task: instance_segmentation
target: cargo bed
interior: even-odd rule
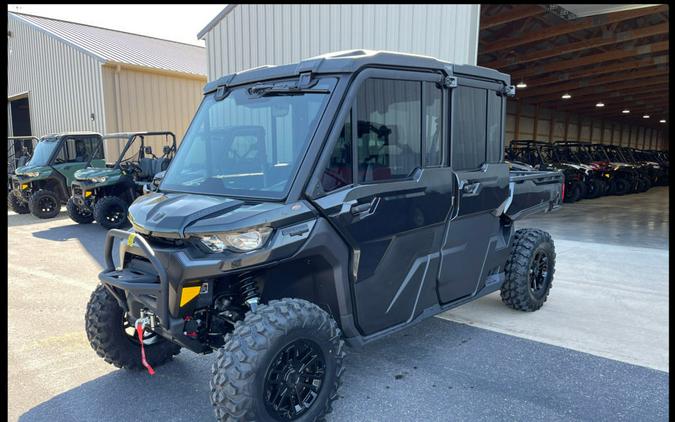
[[[554,171],[531,171],[511,170],[509,176],[509,181],[510,195],[504,210],[504,214],[508,215],[512,220],[520,219],[534,213],[541,212],[549,212],[560,207],[563,199],[563,191],[562,193],[564,178],[562,172]]]

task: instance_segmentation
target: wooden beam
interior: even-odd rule
[[[595,68],[572,72],[560,73],[556,75],[537,79],[527,80],[528,89],[536,89],[541,86],[563,82],[610,73],[619,72],[660,65],[661,64],[667,64],[670,58],[666,55],[653,57],[640,60],[635,60],[617,63],[611,65],[594,67]]]
[[[669,27],[668,22],[663,24],[649,26],[615,34],[609,37],[603,35],[577,42],[570,43],[552,48],[545,49],[527,54],[523,54],[510,58],[486,62],[482,62],[480,66],[484,66],[499,69],[513,65],[520,65],[535,61],[542,60],[588,49],[620,43],[642,38],[669,33]]]
[[[648,7],[600,15],[579,19],[556,25],[546,29],[534,32],[528,32],[526,36],[517,36],[493,42],[485,46],[478,54],[484,54],[498,51],[502,51],[523,45],[568,34],[579,31],[600,26],[632,19],[643,16],[668,11],[668,5],[660,5],[662,6]]]
[[[669,71],[667,67],[661,67],[651,70],[645,70],[624,72],[610,76],[605,76],[581,80],[579,81],[558,84],[550,86],[518,93],[516,94],[518,98],[523,98],[539,96],[548,94],[569,92],[587,87],[595,87],[628,80],[652,78],[650,77],[668,75]]]
[[[651,93],[646,93],[643,95],[636,94],[632,95],[616,96],[605,98],[605,96],[599,96],[593,99],[589,98],[577,99],[572,103],[567,103],[561,104],[556,109],[563,110],[600,109],[595,106],[599,99],[606,105],[603,109],[619,108],[624,109],[631,101],[643,101],[668,99],[667,93],[661,92],[653,92]]]
[[[668,77],[656,77],[643,80],[635,80],[623,81],[619,83],[612,83],[605,86],[598,86],[584,87],[569,91],[573,98],[567,101],[573,100],[578,97],[594,95],[604,95],[608,92],[618,92],[623,89],[627,89],[659,85],[663,85],[667,93],[668,89]],[[532,97],[526,99],[526,101],[532,104],[561,100],[561,96],[559,92],[553,94],[532,96]]]
[[[549,106],[549,102],[553,106],[557,106],[563,109],[567,107],[573,107],[577,103],[597,101],[600,95],[602,99],[608,101],[615,98],[620,98],[629,95],[639,95],[650,96],[656,94],[667,95],[669,86],[668,88],[667,80],[664,80],[663,84],[643,86],[638,86],[631,88],[620,88],[616,89],[612,88],[611,91],[605,90],[602,92],[592,92],[576,94],[571,100],[571,102],[567,102],[561,103],[561,98],[557,96],[553,99],[539,103],[538,104],[545,108]]]
[[[669,50],[669,41],[654,42],[656,43],[647,44],[631,49],[619,49],[597,54],[590,54],[582,57],[558,61],[533,67],[518,71],[511,72],[512,76],[512,80],[529,77],[535,75],[577,68],[590,65],[628,58],[632,58],[636,56],[652,54]]]
[[[493,16],[481,17],[480,24],[480,29],[482,30],[523,19],[533,16],[544,14],[545,10],[541,6],[529,5],[515,5],[513,9],[505,12],[501,12],[494,15]]]

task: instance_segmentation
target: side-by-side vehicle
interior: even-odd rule
[[[283,66],[267,66],[221,77],[205,86],[204,98],[174,158],[156,189],[136,199],[128,209],[133,231],[109,230],[105,245],[105,269],[98,275],[101,283],[93,292],[85,315],[87,336],[96,354],[118,367],[153,370],[184,348],[197,353],[216,352],[210,386],[211,399],[218,421],[317,420],[330,411],[340,385],[346,344],[361,345],[406,328],[434,315],[499,290],[504,303],[517,311],[536,311],[545,303],[551,287],[556,257],[552,237],[540,229],[515,229],[513,222],[529,214],[557,209],[563,200],[563,175],[556,171],[510,170],[502,155],[506,97],[514,92],[508,75],[482,67],[450,64],[425,56],[355,50],[326,55]]]

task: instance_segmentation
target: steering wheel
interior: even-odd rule
[[[136,163],[132,161],[125,161],[120,164],[120,166],[125,172],[132,173],[142,173],[142,170],[140,166]]]

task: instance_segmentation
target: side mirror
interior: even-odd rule
[[[148,193],[157,191],[160,183],[165,174],[165,171],[160,171],[162,172],[159,172],[153,177],[152,182],[144,184],[143,187],[143,194],[148,194]]]
[[[167,145],[163,146],[163,155],[168,155],[170,153],[171,149],[171,147]]]
[[[144,149],[144,153],[148,155],[152,155],[153,154],[152,149],[152,147],[150,146],[145,146]]]

